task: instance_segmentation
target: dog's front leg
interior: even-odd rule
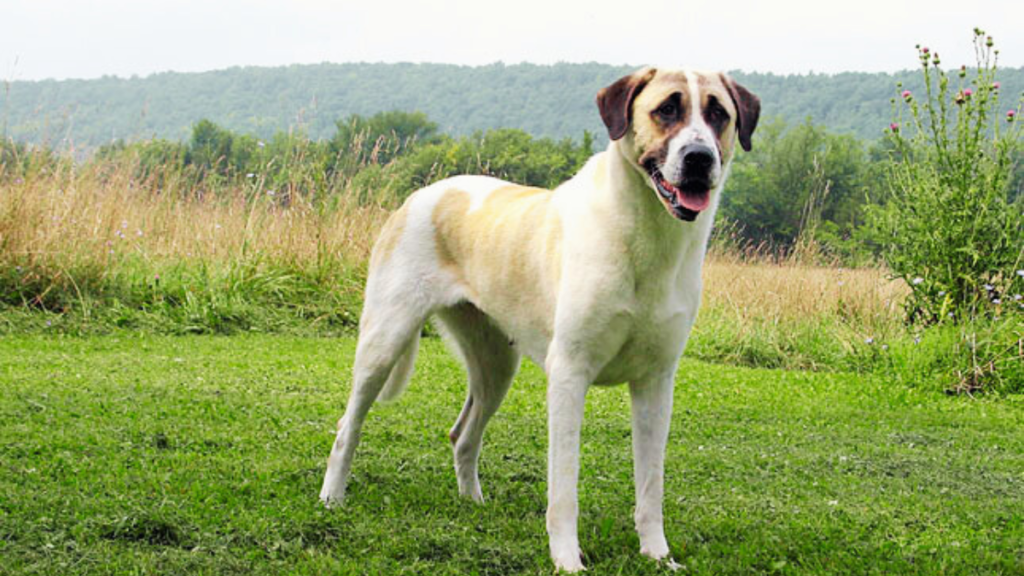
[[[669,550],[663,527],[663,508],[664,460],[672,410],[674,375],[670,373],[660,377],[630,384],[636,497],[635,526],[640,539],[641,553],[656,560],[669,558]]]
[[[551,556],[556,568],[570,572],[575,572],[583,569],[577,531],[578,508],[577,489],[579,469],[580,435],[584,412],[584,403],[589,379],[554,362],[548,373],[548,416],[549,438],[548,465],[548,505],[546,519]]]

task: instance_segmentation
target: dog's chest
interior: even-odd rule
[[[675,368],[695,319],[699,305],[701,284],[698,270],[696,277],[676,278],[674,282],[666,282],[637,290],[630,306],[622,313],[614,324],[616,331],[624,337],[622,345],[600,372],[595,384],[616,384],[625,382],[643,380]]]

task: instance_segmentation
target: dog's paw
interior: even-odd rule
[[[558,551],[552,550],[552,559],[555,566],[556,572],[575,573],[586,570],[582,562],[581,552],[578,546],[567,547],[567,549]]]
[[[641,554],[656,561],[661,561],[670,558],[670,552],[667,541],[662,530],[659,528],[646,531],[639,530],[640,534]]]
[[[338,490],[336,489],[332,490],[329,484],[325,483],[320,493],[319,498],[324,507],[331,508],[339,507],[344,502],[345,494],[344,488]]]

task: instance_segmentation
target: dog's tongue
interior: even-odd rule
[[[673,186],[662,178],[662,183],[666,189],[674,193],[675,197],[679,204],[685,208],[694,212],[699,212],[705,210],[710,203],[710,195],[707,190],[684,190]]]
[[[708,206],[710,202],[710,195],[707,191],[701,192],[691,192],[676,190],[676,198],[682,206],[692,211],[697,212],[705,210]]]

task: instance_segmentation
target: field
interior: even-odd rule
[[[346,400],[368,254],[397,197],[373,197],[353,182],[389,177],[380,165],[350,157],[354,172],[330,177],[304,154],[322,144],[275,138],[257,168],[223,174],[220,156],[202,169],[161,158],[155,141],[82,163],[34,149],[0,157],[0,574],[277,573],[546,574],[552,572],[544,529],[546,427],[543,373],[528,362],[486,436],[482,467],[485,507],[458,500],[446,434],[465,397],[462,371],[429,327],[410,392],[399,403],[372,411],[344,508],[327,511],[316,500],[334,430]],[[677,378],[674,421],[667,466],[666,528],[674,556],[689,574],[1024,574],[1024,330],[1017,300],[1006,300],[991,318],[921,327],[903,322],[908,286],[878,264],[850,268],[802,234],[790,253],[735,242],[725,225],[714,240],[704,272],[703,305]],[[627,395],[615,387],[590,392],[584,433],[581,539],[591,573],[649,574],[664,570],[640,557],[634,531]]]
[[[126,335],[88,338],[6,337],[0,342],[0,513],[0,574],[110,574],[119,573],[260,574],[296,573],[550,574],[544,523],[545,426],[543,373],[527,364],[488,431],[481,466],[486,505],[459,500],[445,432],[460,408],[464,390],[461,369],[436,339],[427,339],[410,391],[396,404],[372,410],[356,460],[349,498],[340,510],[324,510],[316,500],[335,421],[347,397],[354,340],[282,336],[169,337]],[[687,360],[678,371],[675,414],[667,462],[666,530],[675,556],[687,573],[1024,574],[1024,405],[1017,396],[997,401],[954,399],[893,385],[878,377],[725,367]],[[593,389],[588,399],[581,484],[581,541],[591,573],[652,574],[662,570],[639,556],[633,525],[627,394],[623,388]]]

